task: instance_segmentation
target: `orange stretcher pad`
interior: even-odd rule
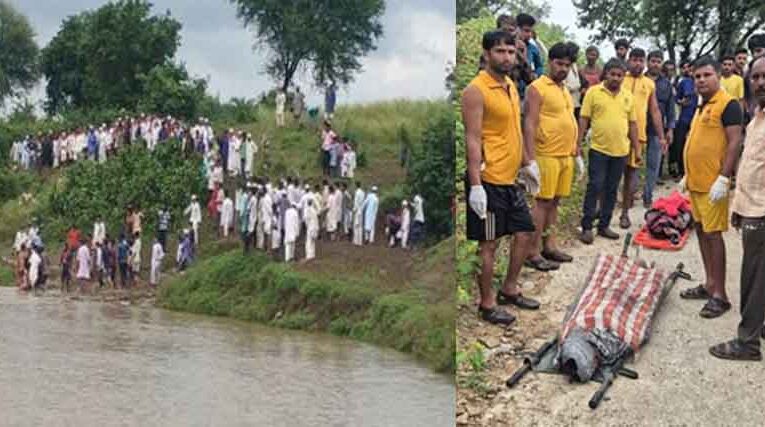
[[[633,240],[634,244],[642,246],[651,249],[671,251],[677,251],[682,249],[688,241],[692,227],[690,227],[683,232],[678,243],[674,245],[669,239],[657,239],[652,237],[646,225],[644,225]]]

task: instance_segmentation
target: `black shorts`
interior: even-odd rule
[[[517,185],[495,185],[484,182],[482,184],[487,195],[487,219],[481,219],[469,205],[469,197],[470,185],[466,182],[467,217],[466,222],[468,239],[476,241],[491,241],[518,232],[534,232],[535,228],[528,205],[524,197],[524,191]]]

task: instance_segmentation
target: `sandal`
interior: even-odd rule
[[[762,361],[762,355],[759,349],[756,350],[749,348],[743,343],[737,339],[735,339],[730,341],[718,344],[709,348],[709,353],[718,358],[728,360],[751,361]]]
[[[684,299],[697,300],[708,300],[711,296],[706,289],[704,285],[698,285],[697,287],[691,288],[686,289],[680,292],[679,296]]]
[[[713,297],[709,299],[700,312],[700,316],[704,318],[710,319],[719,317],[729,310],[731,306],[730,302],[728,302],[716,297]]]
[[[555,249],[556,250],[542,251],[541,256],[549,261],[553,261],[559,263],[568,263],[573,261],[573,257],[559,250]]]
[[[631,222],[628,216],[624,215],[625,216],[621,216],[619,224],[622,229],[626,229],[630,228],[631,224]]]
[[[535,310],[539,308],[540,304],[537,300],[525,297],[520,293],[514,295],[510,295],[506,294],[498,289],[496,301],[498,305],[509,305],[511,304],[523,309]]]
[[[539,271],[544,272],[555,270],[559,269],[559,265],[555,262],[546,260],[545,258],[540,257],[536,259],[528,258],[524,263],[525,267],[533,268]]]
[[[511,325],[517,319],[513,315],[509,313],[499,309],[498,307],[486,308],[479,306],[478,311],[479,317],[483,320],[491,324],[507,326]]]

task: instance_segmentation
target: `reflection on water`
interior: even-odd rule
[[[122,425],[245,426],[454,426],[454,382],[397,352],[334,337],[275,329],[238,321],[166,311],[150,307],[128,307],[116,304],[63,301],[52,297],[36,298],[19,294],[13,289],[0,289],[0,425],[67,425],[90,426]]]

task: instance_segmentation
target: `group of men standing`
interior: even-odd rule
[[[480,278],[479,317],[490,323],[510,325],[516,318],[497,306],[510,304],[527,309],[537,309],[540,303],[521,294],[516,283],[523,264],[546,272],[574,259],[558,249],[550,226],[556,224],[559,201],[570,194],[573,180],[588,177],[582,215],[580,241],[591,245],[596,235],[610,240],[621,237],[610,226],[620,181],[624,183],[619,225],[626,230],[631,224],[629,213],[636,191],[639,170],[645,167],[644,206],[650,207],[665,155],[680,187],[689,193],[706,275],[705,284],[682,292],[681,298],[705,300],[700,316],[715,319],[731,308],[725,289],[725,248],[722,233],[728,229],[730,186],[740,158],[733,222],[744,224],[744,263],[742,274],[742,321],[737,339],[709,350],[720,358],[760,358],[759,341],[765,318],[765,265],[754,252],[765,246],[765,188],[762,184],[765,161],[762,154],[765,90],[765,34],[752,35],[748,44],[754,60],[747,67],[748,53],[742,50],[720,59],[705,57],[682,63],[683,77],[676,79],[674,63],[663,61],[662,52],[632,48],[626,40],[616,41],[616,55],[599,70],[597,48],[586,49],[587,65],[576,71],[577,45],[559,42],[550,48],[544,75],[517,71],[519,67],[529,69],[533,20],[521,15],[512,23],[500,17],[497,30],[483,34],[481,70],[462,94],[462,112],[465,125],[468,165],[466,181],[468,239],[477,240],[483,263]],[[494,254],[500,237],[515,234],[506,278],[496,294],[493,289]],[[743,157],[741,151],[745,113],[753,117],[747,131]],[[535,205],[530,212],[524,197],[524,189],[534,195]],[[589,132],[590,145],[585,166],[582,147]]]

